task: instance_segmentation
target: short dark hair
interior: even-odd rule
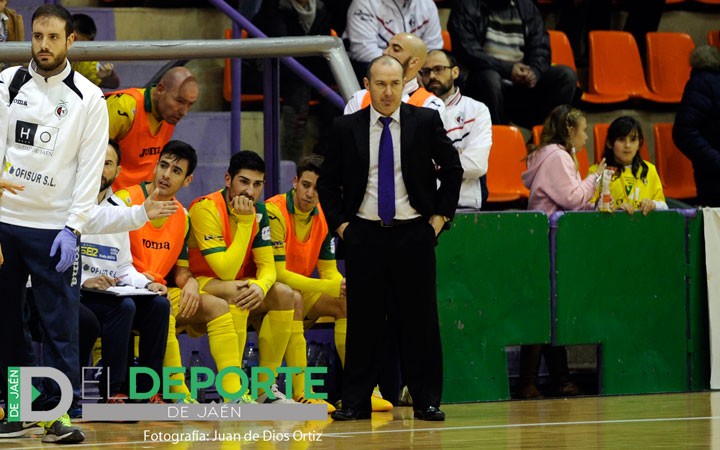
[[[197,165],[197,154],[195,149],[191,145],[179,140],[170,140],[163,148],[160,154],[160,158],[166,155],[172,156],[174,160],[179,161],[184,159],[188,161],[188,169],[185,177],[190,176],[194,171]]]
[[[108,141],[108,145],[109,145],[115,150],[117,157],[117,164],[120,165],[121,157],[121,151],[119,143],[115,140],[113,139],[109,139]]]
[[[243,150],[236,153],[231,157],[229,166],[227,172],[232,179],[241,169],[245,169],[265,173],[265,164],[262,158],[255,152],[247,150]]]
[[[366,74],[368,80],[372,80],[371,74],[372,68],[377,64],[389,63],[393,61],[397,62],[403,70],[403,75],[404,75],[406,68],[398,59],[393,56],[389,55],[380,55],[369,62]]]
[[[89,40],[93,41],[95,38],[97,33],[97,29],[94,20],[88,15],[80,13],[72,15],[74,31],[77,33],[80,33],[88,37]]]
[[[37,19],[44,17],[57,17],[65,22],[66,39],[73,31],[73,20],[71,15],[67,9],[59,5],[45,3],[47,4],[40,5],[34,12],[31,19],[31,27]]]
[[[300,178],[304,172],[309,171],[314,173],[320,176],[320,169],[324,159],[321,155],[315,154],[311,154],[300,159],[297,166],[296,173],[297,177]]]
[[[450,67],[456,67],[457,65],[457,61],[455,57],[451,53],[444,49],[435,49],[428,52],[428,56],[432,53],[438,52],[444,54],[447,60]]]

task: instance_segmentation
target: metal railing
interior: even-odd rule
[[[330,36],[229,40],[181,40],[159,41],[99,41],[74,43],[69,52],[69,59],[73,61],[103,60],[116,61],[184,59],[243,58],[263,58],[268,60],[270,82],[265,83],[264,153],[266,166],[267,189],[266,196],[274,195],[278,190],[279,160],[278,138],[279,122],[279,110],[278,59],[288,56],[322,56],[327,60],[342,96],[347,99],[360,88],[358,84],[341,40]],[[0,46],[0,61],[28,61],[30,57],[30,42],[7,42]],[[230,121],[234,129],[240,129],[239,116]],[[232,148],[233,152],[240,149],[240,143],[238,138],[237,147]]]

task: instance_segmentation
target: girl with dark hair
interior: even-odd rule
[[[637,210],[641,210],[644,216],[654,209],[668,209],[663,192],[660,179],[654,165],[642,159],[639,150],[645,140],[640,123],[635,118],[628,116],[621,116],[613,121],[609,127],[603,155],[608,167],[615,171],[610,183],[610,192],[612,196],[615,208],[624,210],[631,214]],[[598,168],[594,166],[588,170],[592,173]]]

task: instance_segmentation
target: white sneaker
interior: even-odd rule
[[[293,404],[298,403],[293,400],[286,397],[279,389],[277,384],[272,384],[270,390],[275,398],[271,399],[266,393],[259,395],[256,400],[258,404]]]

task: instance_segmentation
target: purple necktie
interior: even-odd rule
[[[378,214],[381,220],[385,224],[390,224],[395,216],[395,198],[393,149],[392,136],[389,128],[392,118],[388,117],[380,117],[379,120],[383,123],[383,128],[380,139],[378,162]]]

